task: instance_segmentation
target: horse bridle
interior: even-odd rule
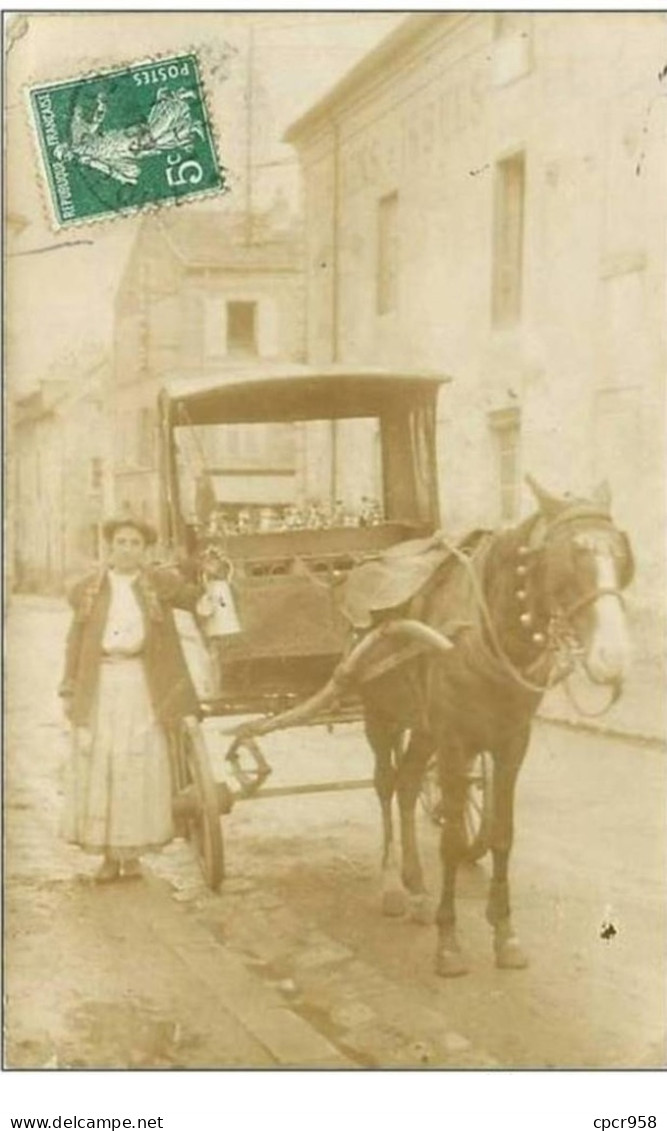
[[[489,608],[483,585],[471,558],[456,547],[446,543],[447,547],[467,570],[481,617],[493,649],[490,658],[517,684],[525,690],[541,695],[566,679],[576,667],[577,661],[583,652],[583,646],[572,624],[573,618],[584,609],[606,596],[615,596],[624,606],[625,602],[621,588],[616,586],[600,586],[575,601],[566,609],[556,609],[550,614],[546,633],[533,632],[533,642],[545,645],[530,665],[528,672],[539,670],[546,660],[551,674],[545,683],[538,683],[516,666],[503,648]],[[583,518],[596,520],[607,525],[613,524],[609,513],[585,504],[575,504],[551,521],[539,515],[529,536],[528,544],[519,547],[519,555],[524,559],[543,553],[553,538],[554,532]],[[623,687],[619,682],[613,685],[611,699],[601,711],[591,713],[582,710],[568,689],[569,696],[580,713],[591,716],[605,713],[618,700]],[[532,617],[525,611],[520,618],[525,626],[530,626]],[[527,567],[523,563],[518,567],[523,577],[527,574]],[[522,590],[523,595],[527,598],[527,590]]]
[[[625,600],[621,586],[597,586],[564,608],[557,608],[552,611],[549,618],[545,651],[551,651],[562,656],[560,667],[566,672],[573,667],[583,650],[576,628],[573,623],[576,616],[604,597],[616,597],[624,608]],[[564,528],[582,519],[592,520],[614,530],[609,513],[584,504],[569,507],[566,512],[547,523],[537,544],[532,547],[533,551],[543,552],[554,538],[554,530],[558,533]],[[596,552],[595,536],[583,534],[574,536],[574,542]],[[629,555],[630,553],[627,537],[623,535]],[[543,660],[541,655],[537,662]]]
[[[569,622],[575,616],[585,608],[595,603],[601,598],[605,596],[616,596],[624,607],[625,601],[624,595],[621,589],[617,587],[604,586],[595,589],[575,602],[567,609],[563,611],[561,615]]]

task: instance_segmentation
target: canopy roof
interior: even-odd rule
[[[435,401],[440,385],[452,379],[444,375],[424,372],[392,371],[380,368],[336,366],[274,365],[259,364],[243,373],[216,374],[200,378],[173,381],[161,393],[163,408],[171,424],[206,424],[344,418],[380,416],[387,411],[394,411],[401,402],[407,407],[417,399]]]

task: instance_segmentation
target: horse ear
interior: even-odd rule
[[[540,510],[547,519],[553,518],[563,510],[564,502],[548,492],[529,474],[525,474],[525,480],[537,500]]]
[[[612,501],[611,490],[609,482],[605,479],[596,486],[592,493],[592,501],[606,511],[610,511]]]

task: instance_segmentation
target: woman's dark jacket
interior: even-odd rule
[[[172,611],[172,606],[192,611],[202,591],[198,586],[187,582],[175,571],[160,568],[143,570],[132,584],[143,614],[145,626],[145,642],[142,654],[151,699],[156,716],[166,726],[189,714],[199,714],[199,703],[184,658]],[[96,697],[102,653],[102,642],[110,606],[111,588],[107,571],[101,570],[84,578],[74,586],[69,596],[74,614],[67,639],[64,677],[58,692],[62,696],[71,696],[69,716],[73,724],[81,727],[90,725]]]

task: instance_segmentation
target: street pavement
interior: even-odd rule
[[[6,1063],[22,1067],[492,1067],[659,1067],[665,1063],[664,752],[660,745],[544,723],[538,724],[519,790],[513,890],[517,921],[533,962],[528,972],[500,972],[492,965],[489,932],[483,918],[487,865],[467,869],[460,879],[460,927],[473,967],[469,977],[447,982],[433,975],[434,928],[378,915],[379,818],[372,791],[241,802],[224,822],[228,876],[219,896],[204,887],[189,845],[179,840],[148,862],[146,879],[101,889],[90,882],[96,862],[58,840],[58,820],[67,736],[55,694],[67,614],[62,602],[19,598],[10,606],[6,774]],[[329,734],[324,727],[272,736],[265,744],[274,772],[271,784],[369,777],[370,761],[357,726],[344,726]],[[438,889],[437,832],[423,816],[421,838],[430,888]],[[214,720],[206,727],[215,773],[223,774],[224,741]],[[610,921],[617,934],[602,938],[602,926]]]

